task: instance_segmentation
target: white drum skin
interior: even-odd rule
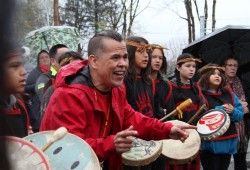
[[[189,137],[184,141],[186,142],[182,142],[179,140],[175,140],[171,139],[163,140],[163,144],[162,155],[165,157],[168,164],[174,164],[172,165],[179,164],[185,164],[190,162],[195,159],[195,158],[199,151],[201,143],[200,137],[198,133],[195,129],[187,129],[188,133],[189,131]],[[168,121],[175,125],[189,125],[186,123],[178,120],[174,120],[172,121]]]
[[[157,159],[160,155],[162,150],[162,141],[156,141],[150,140],[152,141],[146,141],[138,138],[134,138],[133,146],[129,151],[122,154],[122,160],[123,164],[131,166],[142,166],[147,165],[151,163]]]

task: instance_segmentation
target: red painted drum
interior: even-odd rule
[[[219,109],[214,109],[207,111],[200,119],[197,124],[197,130],[202,140],[212,140],[222,135],[226,132],[230,125],[230,118],[227,113],[223,110]]]
[[[10,165],[12,170],[51,170],[49,163],[45,154],[36,146],[30,142],[27,141],[21,138],[11,136],[7,136],[5,137],[1,137],[0,140],[6,140],[6,146],[8,158],[9,160],[11,165]]]

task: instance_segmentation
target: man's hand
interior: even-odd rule
[[[185,129],[197,129],[197,127],[192,125],[175,125],[171,128],[169,136],[172,139],[181,140],[183,143],[189,136],[189,132]]]
[[[123,131],[117,133],[114,138],[114,143],[117,153],[121,153],[129,151],[132,147],[133,139],[128,137],[132,136],[136,136],[138,133],[137,131],[133,130],[133,126],[130,126],[129,128]]]

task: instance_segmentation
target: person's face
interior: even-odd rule
[[[210,75],[209,79],[209,83],[210,89],[215,89],[220,85],[222,80],[220,71],[217,69],[216,68],[212,75]]]
[[[54,58],[51,58],[51,62],[53,66],[56,70],[59,70],[60,66],[58,62],[59,57],[63,54],[69,51],[69,49],[65,47],[57,49],[57,52]]]
[[[136,72],[139,74],[141,73],[141,69],[143,69],[147,67],[149,60],[149,56],[147,50],[148,49],[141,50],[137,48],[136,52],[135,53],[135,61],[134,65],[135,65]],[[143,45],[145,45],[145,43],[140,43]]]
[[[98,82],[97,83],[99,88],[97,89],[104,91],[110,90],[110,88],[115,87],[119,87],[123,82],[126,72],[128,68],[128,56],[125,42],[124,41],[120,42],[110,39],[106,38],[108,39],[103,39],[104,49],[105,49],[99,56],[95,56],[89,57],[97,73],[97,77],[93,77],[91,78],[100,81]]]
[[[180,75],[181,79],[185,81],[192,78],[194,76],[196,69],[196,63],[193,61],[188,61],[190,62],[186,62],[181,65],[182,66],[177,65],[176,69],[177,67],[177,69],[180,73]]]
[[[163,55],[160,49],[154,49],[152,53],[152,56],[151,67],[153,71],[159,71],[162,65],[163,61]]]
[[[24,64],[24,60],[23,57],[19,56],[12,56],[14,57],[10,57],[4,66],[5,68],[4,76],[5,82],[5,93],[9,95],[15,93],[20,93],[24,92],[24,90],[26,83],[25,77],[26,73],[26,71],[23,64]]]
[[[46,52],[42,52],[39,56],[39,64],[43,66],[50,66],[50,58],[48,54]]]
[[[238,63],[237,61],[233,59],[229,59],[229,61],[228,59],[225,65],[225,74],[226,76],[231,78],[235,77],[238,69]]]

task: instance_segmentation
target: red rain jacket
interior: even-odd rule
[[[140,113],[133,110],[131,106],[127,103],[126,96],[125,86],[123,85],[120,87],[112,89],[112,108],[114,113],[113,118],[112,135],[105,138],[99,137],[100,128],[102,119],[104,113],[97,104],[94,93],[95,89],[93,86],[88,72],[89,70],[87,65],[88,61],[74,62],[60,69],[56,79],[56,88],[54,93],[52,96],[42,121],[40,131],[50,130],[54,130],[62,126],[66,127],[70,133],[72,133],[82,138],[90,145],[97,155],[99,161],[109,160],[109,170],[122,170],[121,155],[116,152],[114,144],[114,137],[116,133],[128,128],[130,125],[134,125],[134,129],[138,131],[138,137],[145,140],[154,140],[167,139],[169,136],[169,132],[173,125],[170,123],[163,123],[156,119],[149,118]],[[74,79],[75,80],[69,81],[73,75]]]

